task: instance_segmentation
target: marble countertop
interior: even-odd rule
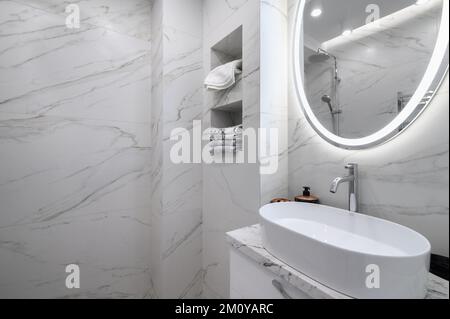
[[[325,286],[294,269],[276,258],[263,248],[261,233],[261,227],[258,225],[248,227],[227,233],[227,240],[231,246],[261,265],[273,273],[310,296],[315,299],[351,299],[351,298]],[[430,273],[428,292],[426,299],[449,299],[449,282]]]

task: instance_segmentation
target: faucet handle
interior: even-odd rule
[[[346,165],[345,168],[348,169],[354,169],[358,168],[358,164],[354,163],[350,163]]]

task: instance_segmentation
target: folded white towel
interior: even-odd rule
[[[224,90],[229,88],[233,86],[236,82],[236,74],[242,73],[242,59],[236,60],[220,66],[211,71],[205,80],[205,88],[212,90]]]

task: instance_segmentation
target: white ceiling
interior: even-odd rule
[[[369,13],[366,13],[366,7],[370,4],[375,4],[379,6],[381,10],[381,18],[405,8],[416,3],[417,0],[310,0],[305,9],[305,42],[309,41],[319,44],[336,37],[342,34],[343,30],[348,29],[355,29],[365,24]],[[310,13],[315,6],[321,6],[323,12],[321,16],[316,18],[311,17]]]

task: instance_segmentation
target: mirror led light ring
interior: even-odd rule
[[[304,89],[301,62],[304,58],[300,56],[300,52],[303,52],[302,46],[304,13],[307,0],[300,0],[297,8],[296,19],[294,27],[293,39],[294,79],[297,95],[302,109],[308,121],[320,136],[330,143],[336,146],[347,149],[365,149],[379,145],[392,139],[407,129],[399,130],[400,127],[408,123],[408,128],[416,118],[417,119],[430,103],[430,101],[419,113],[417,111],[423,99],[435,83],[433,97],[448,72],[448,50],[449,28],[449,1],[443,0],[443,10],[440,28],[436,45],[429,64],[423,78],[411,99],[403,110],[395,119],[382,129],[375,133],[366,137],[354,139],[345,138],[335,135],[322,125],[315,115],[309,103]]]

